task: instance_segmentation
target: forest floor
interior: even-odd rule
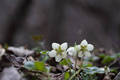
[[[0,52],[0,80],[120,80],[120,77],[118,73],[120,72],[120,53],[115,53],[111,51],[107,51],[104,49],[103,48],[94,50],[94,52],[92,55],[92,57],[86,59],[87,61],[82,65],[81,70],[77,65],[78,65],[82,63],[80,59],[77,59],[77,63],[75,64],[74,65],[74,59],[70,57],[69,58],[72,62],[71,62],[67,59],[68,60],[62,60],[60,63],[55,61],[55,58],[49,58],[51,57],[47,56],[48,52],[47,50],[42,50],[39,48],[35,48],[31,50],[30,50],[25,47],[11,47],[7,46],[3,47],[1,45]],[[70,64],[67,63],[71,63],[72,65],[70,65],[72,67],[67,66]],[[70,77],[73,76],[72,78]],[[74,66],[76,65],[76,67]]]

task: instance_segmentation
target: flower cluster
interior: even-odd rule
[[[67,49],[68,54],[72,56],[76,56],[78,53],[78,57],[84,57],[82,56],[90,57],[91,55],[90,50],[91,52],[94,48],[95,47],[91,44],[87,44],[89,43],[85,40],[83,40],[80,45],[75,45],[75,47],[71,47]]]
[[[84,40],[78,45],[73,46],[75,47],[69,47],[68,49],[68,44],[66,42],[60,45],[61,44],[56,43],[52,43],[52,49],[54,50],[52,50],[47,54],[51,57],[55,57],[56,62],[60,62],[63,58],[67,58],[67,54],[71,55],[69,56],[77,57],[75,56],[80,57],[85,57],[83,56],[90,57],[91,55],[91,53],[90,53],[94,48],[95,47],[91,44],[87,44],[89,43],[85,40]]]

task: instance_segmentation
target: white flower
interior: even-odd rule
[[[88,51],[92,51],[94,48],[95,47],[91,44],[88,44],[87,47]]]
[[[89,43],[85,40],[83,40],[80,45],[85,46],[89,45],[87,44]]]
[[[95,47],[91,44],[87,44],[89,43],[85,40],[83,40],[80,45],[81,45],[81,48],[85,48],[89,51],[92,51],[94,48]]]
[[[108,74],[110,72],[110,68],[106,66],[104,67],[105,73],[106,74]]]
[[[89,51],[85,51],[83,54],[87,57],[91,57],[91,53]]]
[[[62,53],[62,57],[65,58],[67,57],[67,52],[65,51],[63,52]]]
[[[57,52],[55,50],[51,50],[53,51],[50,51],[48,55],[51,57],[55,57]]]
[[[77,53],[76,49],[74,48],[76,47],[71,47],[67,49],[68,54],[71,56],[75,56]]]
[[[66,50],[68,48],[68,44],[65,42],[66,43],[61,44],[61,48],[62,50]]]
[[[89,51],[85,51],[85,52],[80,51],[78,54],[78,57],[83,57],[83,56],[87,57],[91,57],[91,53]]]
[[[81,56],[90,57],[91,55],[90,50],[91,52],[94,48],[95,47],[91,44],[87,44],[89,43],[85,40],[83,40],[80,45],[81,47],[81,49],[79,53],[78,52],[78,57],[83,57]]]
[[[61,46],[57,43],[52,43],[52,48],[55,50],[59,48]]]
[[[57,55],[55,58],[56,62],[60,62],[62,60],[62,56],[61,55]]]
[[[75,47],[77,51],[80,51],[81,49],[81,45],[76,45]]]
[[[57,43],[52,43],[52,49],[54,49],[47,54],[51,57],[55,57],[56,62],[60,62],[62,59],[67,57],[67,52],[66,51],[68,47],[68,44],[66,42],[62,44],[61,45]]]
[[[89,43],[85,40],[84,40],[79,44],[81,45],[75,45],[75,47],[72,47],[68,48],[68,50],[67,51],[70,56],[74,56],[78,55],[78,57],[85,57],[83,56],[87,57],[90,57],[91,55],[90,50],[91,52],[94,48],[95,47],[91,44],[87,44]]]
[[[83,57],[84,56],[81,50],[78,54],[78,57]]]

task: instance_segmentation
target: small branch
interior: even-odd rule
[[[23,67],[22,66],[19,70],[26,73],[30,73],[44,75],[42,76],[48,77],[49,74],[36,70],[30,70],[26,69]]]
[[[72,80],[76,75],[80,73],[81,69],[80,69],[74,73],[70,78],[69,80]]]
[[[115,80],[120,80],[120,71],[114,79]]]

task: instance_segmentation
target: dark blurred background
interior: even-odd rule
[[[36,45],[35,44],[32,38],[32,36],[38,35],[37,36],[42,35],[43,37],[43,41],[48,45],[53,42],[60,42],[60,43],[68,41],[70,44],[74,44],[75,42],[80,43],[81,40],[86,39],[91,43],[96,44],[94,45],[98,48],[103,48],[116,51],[120,51],[120,4],[120,0],[0,0],[0,43],[4,44],[5,43],[16,46],[17,45],[21,46],[22,45],[26,45],[26,44],[32,47]]]

